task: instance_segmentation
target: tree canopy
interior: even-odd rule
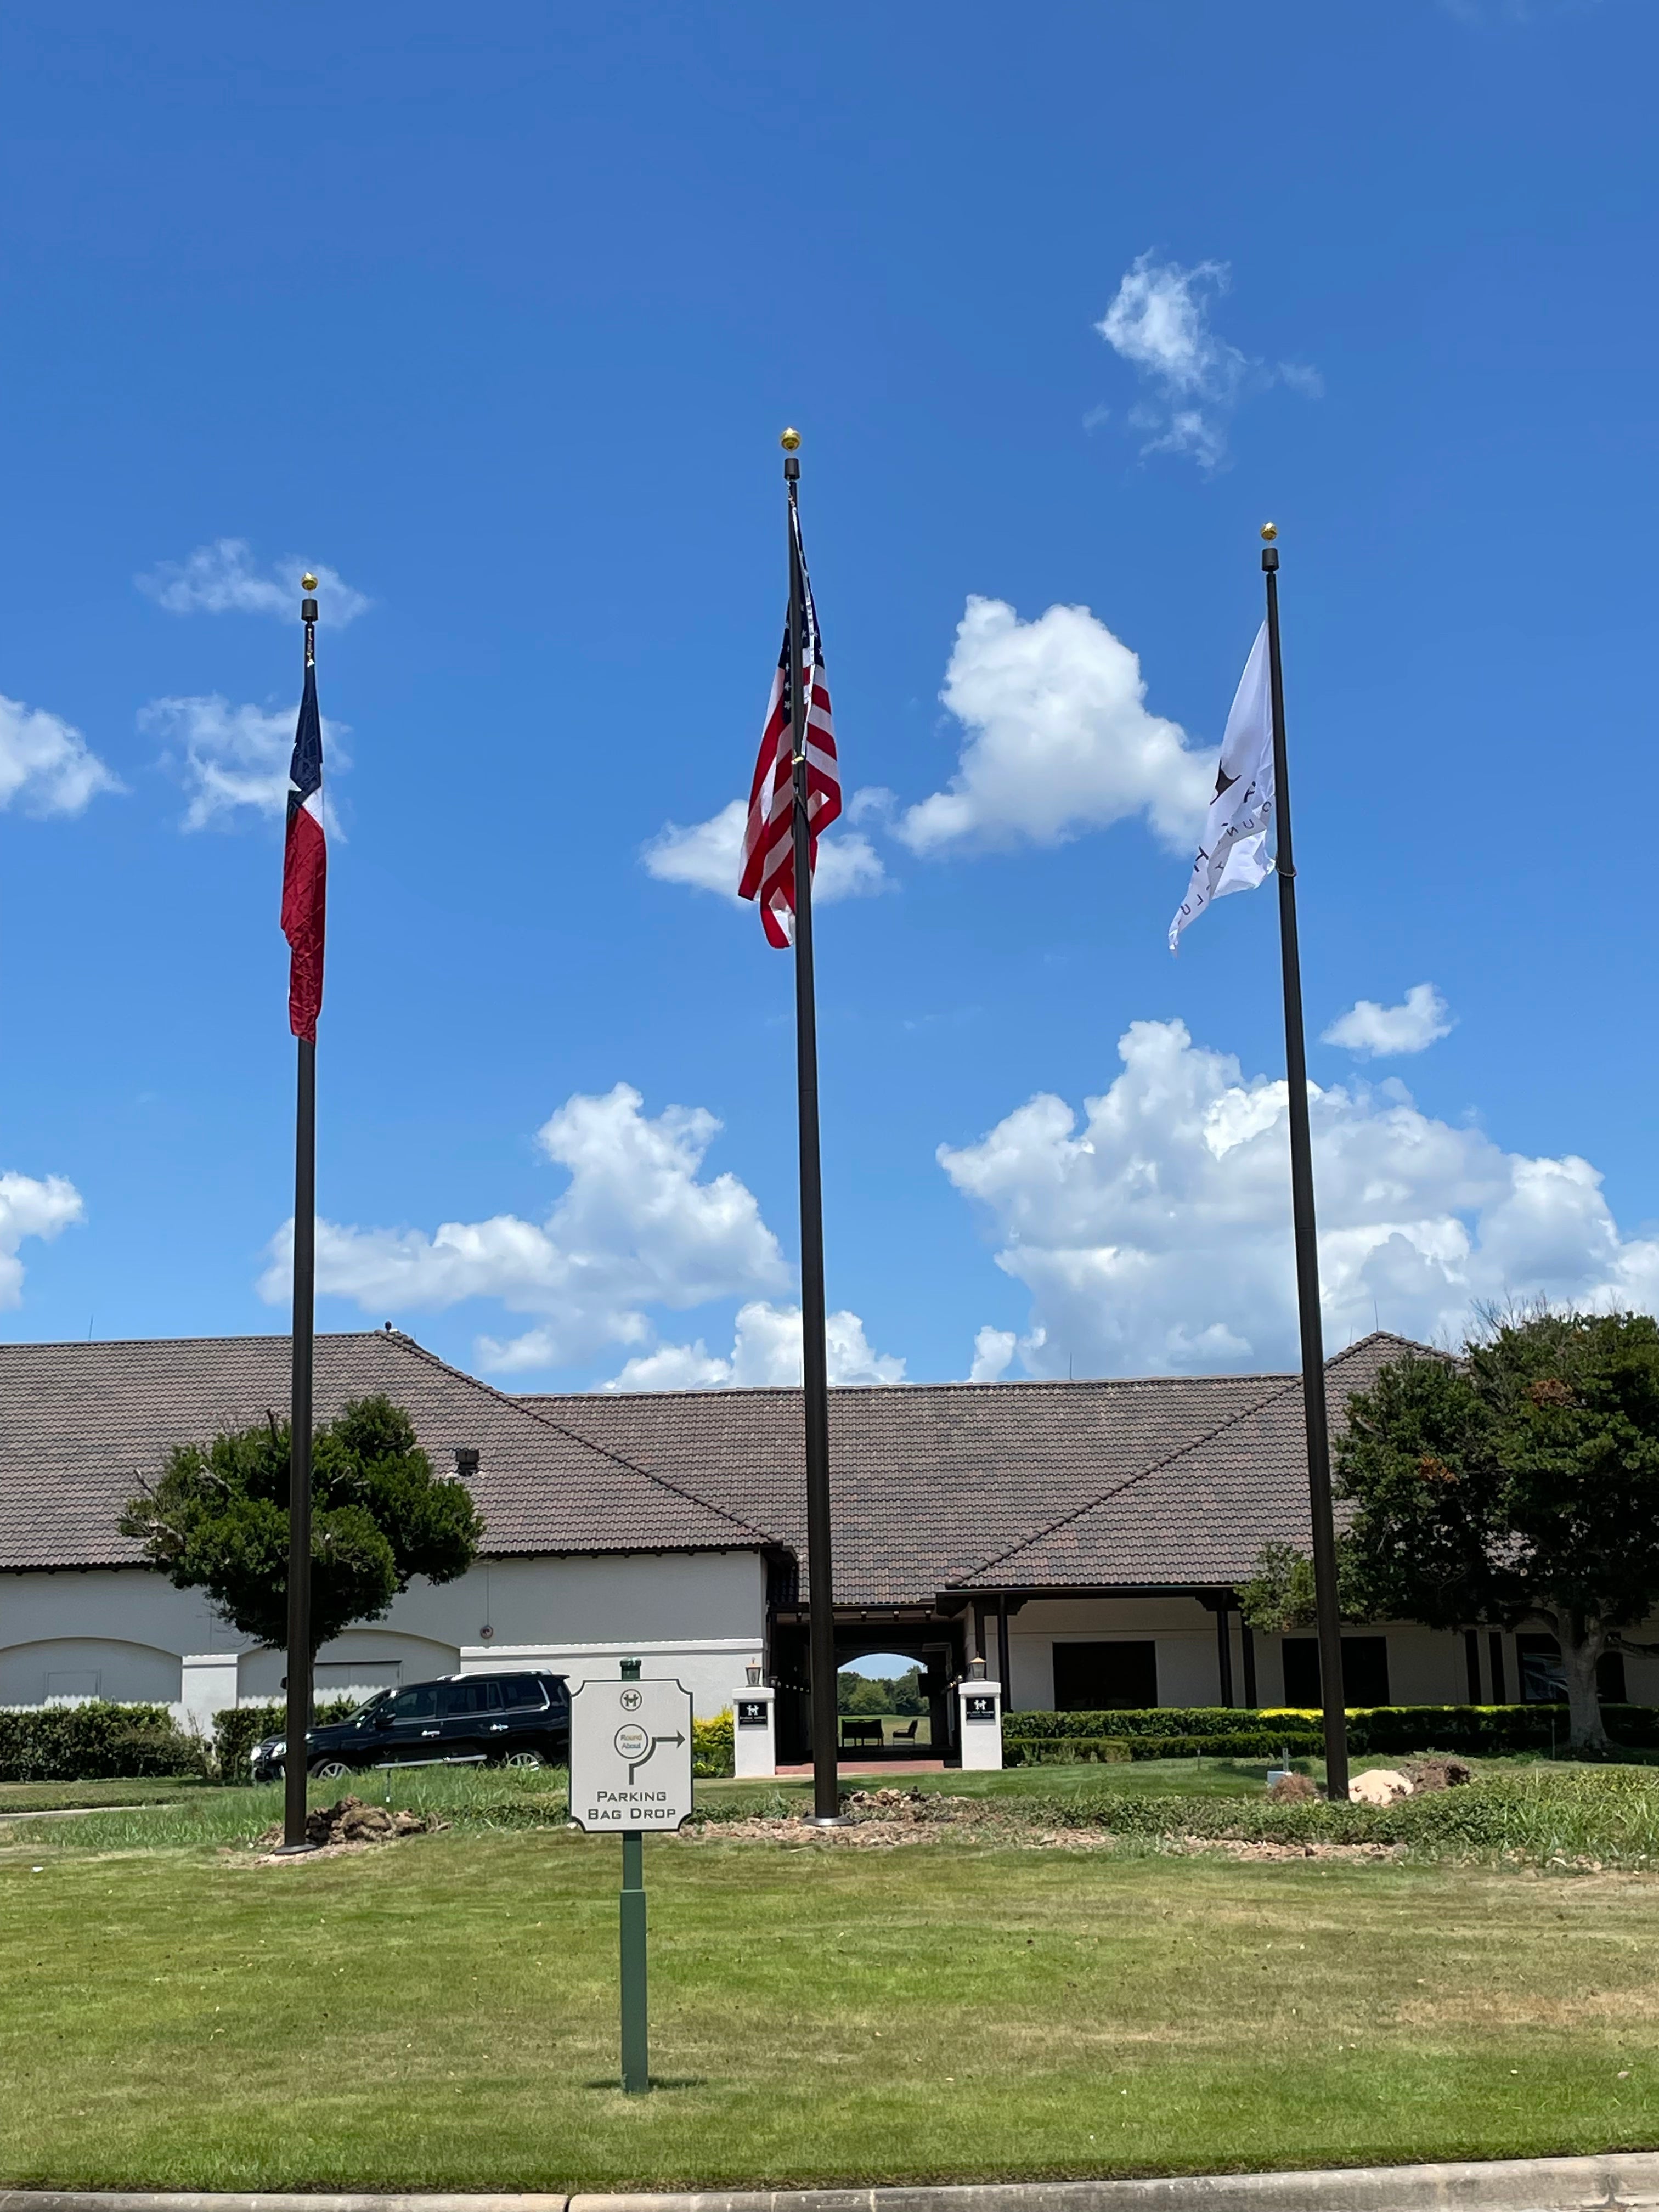
[[[1413,1619],[1442,1629],[1477,1622],[1542,1621],[1560,1645],[1574,1745],[1588,1748],[1606,1745],[1595,1685],[1595,1664],[1607,1650],[1634,1650],[1625,1636],[1659,1604],[1659,1322],[1643,1314],[1596,1316],[1541,1311],[1499,1322],[1455,1359],[1417,1356],[1383,1367],[1371,1389],[1352,1398],[1335,1456],[1336,1491],[1354,1506],[1345,1543],[1354,1590],[1369,1617]]]
[[[416,1576],[441,1584],[461,1575],[475,1558],[483,1531],[483,1518],[463,1482],[435,1474],[407,1413],[382,1395],[350,1401],[337,1417],[316,1429],[313,1443],[312,1555],[313,1654],[352,1623],[380,1619]],[[262,1644],[280,1647],[286,1642],[289,1429],[272,1418],[266,1424],[173,1449],[159,1479],[128,1503],[118,1524],[178,1588],[203,1589],[222,1619]]]

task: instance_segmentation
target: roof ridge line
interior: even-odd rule
[[[766,1543],[777,1542],[776,1539],[686,1488],[674,1483],[621,1454],[599,1443],[544,1414],[518,1398],[451,1364],[400,1332],[368,1332],[380,1336],[382,1340],[398,1343],[423,1359],[464,1381],[514,1410],[523,1418],[568,1437],[586,1450],[697,1506],[734,1528]]]
[[[1299,1375],[1238,1411],[1206,1433],[1190,1440],[1085,1504],[969,1571],[974,1577],[982,1575],[1039,1543],[1151,1476],[1212,1441],[1234,1425],[1257,1413],[1300,1384]],[[946,1588],[958,1588],[968,1577],[963,1575]]]

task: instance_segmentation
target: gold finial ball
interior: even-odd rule
[[[1270,543],[1275,540],[1278,535],[1278,529],[1275,523],[1269,521],[1261,526],[1260,534],[1262,540]]]
[[[783,450],[793,453],[799,448],[801,442],[800,433],[793,428],[787,428],[781,435],[780,443]]]
[[[301,583],[302,590],[307,592],[314,592],[318,587],[318,577],[308,571],[302,575]]]

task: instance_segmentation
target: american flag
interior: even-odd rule
[[[789,625],[786,619],[783,643],[771,693],[754,778],[743,845],[739,896],[759,901],[766,939],[776,948],[786,949],[792,940],[795,900],[793,838],[793,792]],[[808,705],[804,735],[811,865],[815,871],[817,838],[842,811],[842,794],[831,710],[816,612],[801,541],[799,513],[791,503],[790,524],[802,586],[802,672]]]
[[[323,817],[321,731],[311,636],[308,629],[303,690],[290,769],[281,919],[291,951],[289,999],[290,1028],[295,1036],[314,1044],[323,991],[326,873],[326,847]]]

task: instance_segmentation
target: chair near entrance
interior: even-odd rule
[[[870,1747],[878,1748],[899,1746],[914,1748],[919,1745],[920,1717],[912,1717],[904,1725],[880,1716],[856,1717],[843,1715],[840,1723],[840,1744],[842,1748]]]

